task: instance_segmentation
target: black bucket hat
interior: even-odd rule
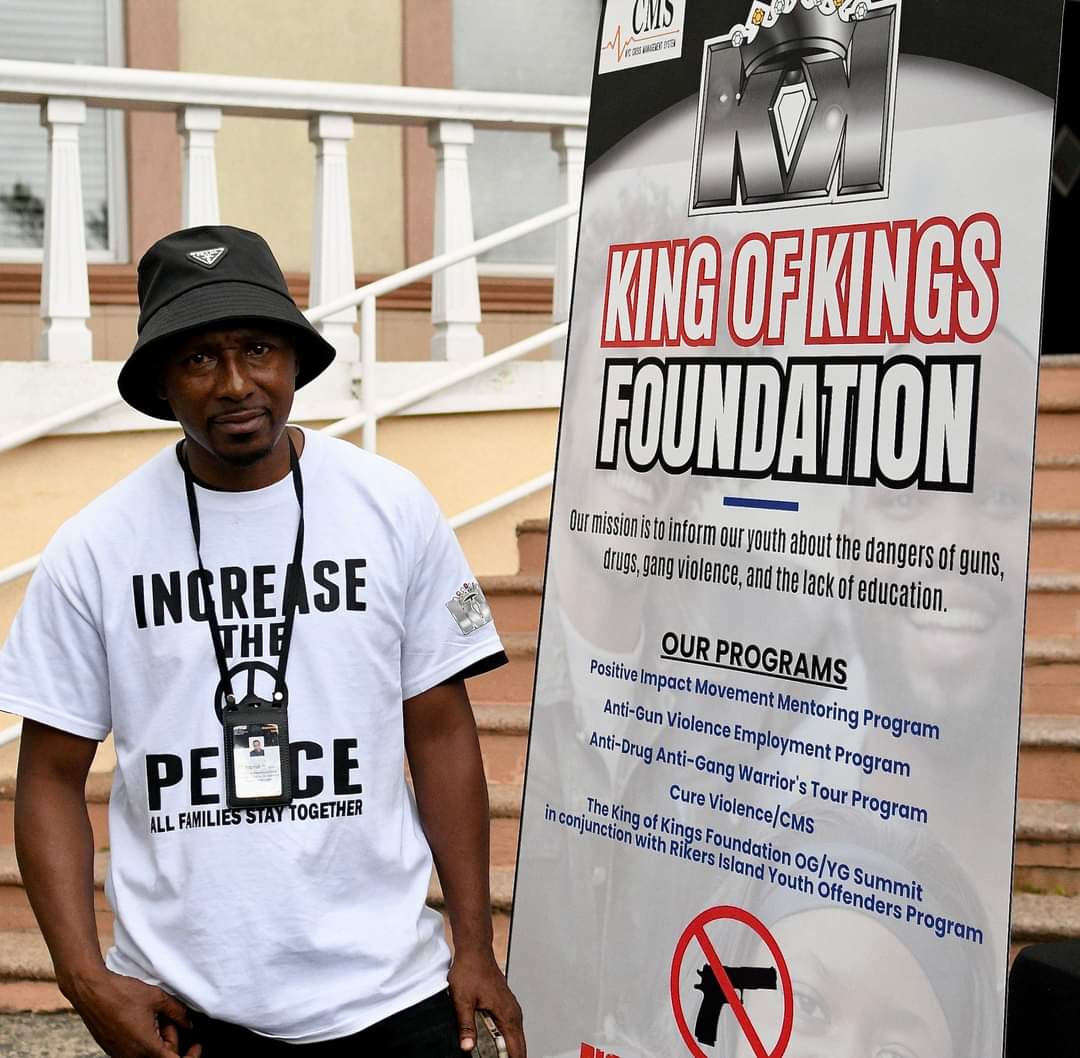
[[[145,253],[138,265],[139,318],[137,343],[117,379],[122,399],[138,410],[157,419],[175,420],[168,403],[158,395],[161,358],[166,346],[165,339],[227,321],[260,320],[284,325],[296,342],[299,369],[296,381],[297,389],[314,379],[334,360],[335,350],[301,314],[289,293],[280,268],[264,238],[253,232],[229,226],[201,226],[178,231],[162,238]]]

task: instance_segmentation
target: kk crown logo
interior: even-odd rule
[[[464,635],[468,635],[492,621],[492,613],[482,590],[476,581],[470,581],[462,585],[446,605]]]
[[[691,187],[690,214],[888,197],[901,0],[754,0],[746,21],[733,27],[728,34],[705,41]]]

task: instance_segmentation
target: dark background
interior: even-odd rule
[[[1067,197],[1051,188],[1047,270],[1042,350],[1044,354],[1066,354],[1080,351],[1076,338],[1076,318],[1074,314],[1077,297],[1078,264],[1077,257],[1080,252],[1080,182]],[[1080,45],[1080,3],[1070,2],[1066,4],[1058,96],[1057,129],[1067,126],[1080,137],[1080,81],[1074,59]]]

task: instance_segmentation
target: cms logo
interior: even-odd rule
[[[774,0],[768,5],[756,0],[750,17],[726,35],[705,42],[691,187],[690,213],[703,213],[888,197],[901,0]]]
[[[638,35],[671,27],[675,19],[675,13],[674,0],[635,0],[632,13],[633,34]]]

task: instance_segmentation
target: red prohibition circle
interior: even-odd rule
[[[793,1026],[794,1010],[793,988],[788,967],[777,942],[764,924],[747,910],[733,906],[717,906],[704,911],[694,918],[681,935],[675,949],[671,967],[670,988],[673,1013],[681,1035],[694,1058],[711,1058],[701,1048],[689,1027],[683,1009],[680,991],[680,972],[689,945],[695,941],[702,947],[718,981],[726,978],[726,970],[714,960],[715,952],[704,930],[708,923],[719,920],[732,920],[743,924],[755,932],[765,945],[775,961],[781,981],[784,1013],[780,1034],[772,1050],[767,1050],[751,1026],[748,1033],[749,1020],[737,996],[727,996],[728,1000],[757,1058],[782,1058],[790,1041]]]

